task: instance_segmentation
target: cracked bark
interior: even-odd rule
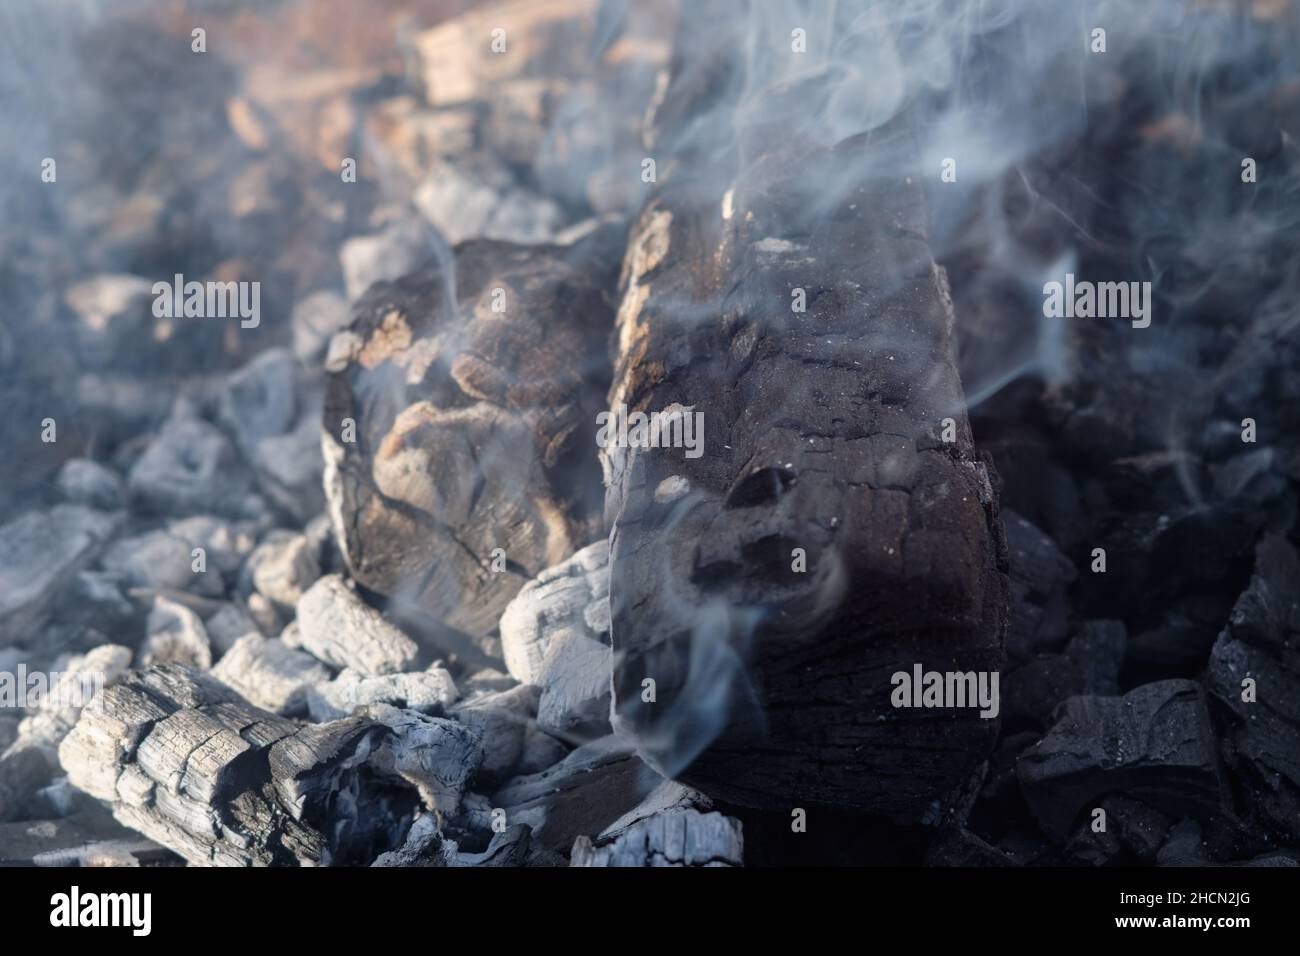
[[[927,249],[924,196],[905,172],[911,144],[905,129],[882,128],[827,147],[753,128],[702,146],[697,122],[685,152],[633,227],[623,267],[611,407],[652,413],[679,405],[704,415],[703,454],[689,459],[681,448],[607,448],[603,453],[611,543],[615,724],[657,768],[723,800],[762,808],[828,804],[883,813],[907,822],[932,817],[955,799],[994,741],[997,721],[981,719],[975,710],[894,709],[890,676],[919,662],[929,670],[994,671],[1001,664],[1007,604],[1006,550],[990,468],[975,452],[954,360],[953,313],[945,276]],[[725,88],[726,49],[709,77],[678,75],[666,100],[687,119],[700,115],[694,105]],[[956,441],[941,441],[944,418],[954,418]],[[794,289],[806,290],[806,312],[792,311]],[[741,171],[721,182],[716,170],[730,161]],[[645,678],[655,680],[655,701],[643,699]],[[798,571],[796,548],[806,553],[806,571]],[[800,88],[782,92],[797,104]]]
[[[402,842],[417,800],[413,789],[374,773],[367,758],[390,731],[360,716],[318,725],[301,725],[251,706],[223,684],[183,666],[168,664],[133,673],[103,693],[102,706],[88,707],[59,748],[59,759],[72,785],[111,805],[116,820],[182,855],[190,864],[235,866],[345,864],[369,859]]]

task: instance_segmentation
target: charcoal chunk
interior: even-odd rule
[[[47,621],[63,589],[77,572],[89,565],[121,523],[122,514],[103,512],[77,505],[63,504],[45,511],[31,511],[0,527],[0,645],[29,642]]]
[[[1269,535],[1257,546],[1255,574],[1238,600],[1227,625],[1213,647],[1206,676],[1208,690],[1223,717],[1225,757],[1234,771],[1234,781],[1248,808],[1281,840],[1300,841],[1300,696],[1295,689],[1300,685],[1300,561],[1294,547],[1281,536]]]
[[[743,842],[741,822],[720,813],[703,813],[690,809],[674,809],[654,814],[630,826],[616,838],[604,844],[595,844],[587,837],[578,837],[571,854],[571,865],[577,867],[645,867],[740,866],[743,862]]]
[[[610,738],[581,746],[558,764],[540,773],[511,780],[492,796],[492,807],[504,809],[507,825],[527,824],[541,845],[557,852],[569,853],[577,836],[597,833],[635,807],[662,781],[625,746]]]
[[[229,686],[254,705],[282,716],[298,716],[307,709],[308,694],[311,688],[330,679],[330,671],[310,655],[289,647],[278,639],[269,639],[255,633],[245,633],[237,639],[212,670],[212,676]],[[352,711],[346,710],[321,719],[333,719],[346,716]]]
[[[364,675],[384,675],[408,669],[419,653],[415,642],[367,604],[337,574],[320,578],[303,594],[297,605],[298,638],[304,649],[326,663],[338,668],[351,668]]]
[[[1226,811],[1226,792],[1204,697],[1199,684],[1185,680],[1169,680],[1140,686],[1122,697],[1072,697],[1062,705],[1050,733],[1020,756],[1016,770],[1025,799],[1046,834],[1063,844],[1081,810],[1111,793],[1133,797],[1170,814],[1207,816]]]

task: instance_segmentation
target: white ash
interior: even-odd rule
[[[538,688],[528,685],[520,685],[509,690],[484,694],[451,707],[451,715],[477,732],[486,750],[481,771],[490,778],[500,778],[514,769],[522,756],[527,728],[534,721],[539,694]]]
[[[381,773],[400,777],[415,786],[425,807],[441,816],[456,813],[466,786],[480,765],[484,752],[477,734],[461,723],[383,704],[377,704],[362,710],[362,715],[384,724],[394,733],[384,738],[370,757],[371,764]]]
[[[395,673],[407,669],[414,661],[419,651],[414,641],[384,618],[379,612],[367,604],[337,574],[320,578],[302,597],[297,606],[298,638],[303,648],[324,662],[338,668],[351,668],[368,675]]]
[[[425,671],[373,676],[367,676],[351,669],[345,669],[332,681],[318,682],[307,691],[306,702],[313,721],[323,721],[337,719],[350,714],[358,708],[373,705],[392,705],[424,713],[441,713],[457,700],[457,688],[451,676],[441,665],[435,664]]]
[[[264,637],[251,632],[239,638],[212,669],[211,674],[256,706],[283,716],[298,716],[306,712],[308,690],[314,685],[330,681],[330,671],[310,655],[289,647],[278,639]]]
[[[137,654],[137,664],[142,667],[165,662],[181,663],[204,669],[212,666],[211,649],[205,627],[199,615],[180,603],[157,596],[149,613],[146,628],[146,637]]]
[[[244,575],[258,592],[272,602],[286,608],[295,607],[305,591],[320,577],[320,568],[317,557],[318,549],[305,535],[286,531],[271,532],[253,551],[244,568]]]
[[[608,542],[603,540],[585,547],[563,563],[547,569],[523,586],[501,615],[500,629],[504,659],[512,676],[524,683],[540,683],[544,672],[544,662],[547,646],[558,636],[577,635],[598,641],[603,633],[588,626],[587,609],[593,605],[608,605]],[[609,618],[598,607],[592,610],[592,621],[600,625]]]

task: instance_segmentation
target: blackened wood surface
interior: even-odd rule
[[[456,249],[454,272],[435,263],[394,283],[378,283],[359,303],[353,325],[334,355],[322,433],[327,461],[326,485],[336,530],[352,575],[365,586],[425,610],[451,628],[477,637],[492,632],[505,605],[528,579],[571,554],[598,533],[601,488],[594,453],[595,420],[609,376],[606,347],[613,311],[601,286],[607,270],[583,258],[583,249],[483,241],[464,243]],[[598,241],[612,249],[621,248],[621,229],[617,238],[601,231]],[[343,441],[346,419],[356,421],[356,442]]]
[[[669,173],[632,230],[623,270],[611,407],[651,413],[681,406],[703,416],[704,453],[692,459],[681,448],[606,448],[606,521],[611,530],[611,596],[616,726],[662,769],[721,799],[757,806],[834,805],[884,813],[903,820],[932,819],[962,793],[995,738],[997,723],[970,709],[896,709],[890,705],[891,675],[920,663],[929,671],[994,671],[1002,660],[1007,600],[1006,551],[990,469],[974,450],[954,361],[953,314],[946,278],[927,248],[925,206],[901,122],[824,147],[812,138],[750,123],[733,139],[724,118],[765,116],[762,102],[728,115],[717,103],[746,84],[728,81],[726,62],[702,71],[698,56],[665,97],[660,167]],[[780,101],[798,113],[799,89],[787,88]],[[955,441],[943,442],[944,418],[952,418]],[[796,289],[804,290],[807,311],[795,312]]]

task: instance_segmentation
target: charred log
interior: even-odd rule
[[[612,314],[604,294],[590,273],[572,263],[582,250],[474,241],[458,247],[454,269],[430,266],[396,282],[377,284],[359,304],[352,327],[334,339],[323,438],[327,461],[326,485],[336,532],[352,573],[365,586],[419,608],[456,631],[479,637],[494,629],[503,608],[528,579],[571,554],[597,534],[600,490],[590,439],[607,374],[602,350]]]
[[[58,751],[71,784],[112,805],[115,819],[198,865],[302,865],[367,861],[402,841],[416,803],[414,792],[374,775],[365,760],[388,733],[384,726],[360,717],[305,727],[250,706],[229,689],[206,675],[173,664],[133,673],[103,694],[102,707],[87,708]]]
[[[741,131],[739,142],[700,134],[700,104],[741,84],[725,64],[715,72],[680,72],[666,98],[681,115],[663,118],[683,159],[634,226],[623,268],[611,415],[626,413],[631,427],[605,446],[616,725],[657,768],[721,799],[752,806],[789,807],[792,801],[856,808],[916,821],[961,789],[994,742],[997,723],[971,710],[914,710],[891,707],[891,675],[917,665],[942,671],[996,672],[1001,665],[1007,608],[1006,548],[990,469],[974,450],[954,361],[953,314],[946,279],[927,249],[924,196],[907,173],[912,146],[905,130],[885,128],[828,147],[791,145],[773,129]],[[680,448],[637,426],[637,415],[657,415]],[[713,171],[729,163],[739,169],[735,180],[720,183]],[[807,85],[782,92],[794,102],[811,91]],[[684,429],[694,417],[698,448]]]

